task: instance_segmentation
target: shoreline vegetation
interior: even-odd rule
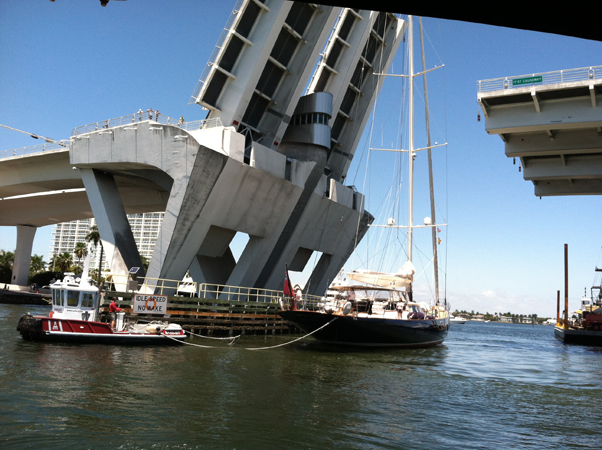
[[[28,284],[37,287],[45,286],[53,279],[62,278],[62,273],[70,271],[80,273],[83,267],[83,260],[87,256],[88,250],[85,243],[77,243],[73,250],[73,254],[67,252],[53,255],[50,262],[46,263],[41,255],[32,255]],[[533,324],[543,324],[552,318],[540,317],[535,314],[514,314],[510,312],[479,313],[474,311],[456,310],[451,314],[455,317],[473,321],[484,321],[508,323]],[[12,267],[14,262],[14,252],[0,250],[0,283],[6,284],[11,282]],[[98,233],[94,226],[85,241],[94,243]],[[97,278],[98,269],[93,269],[89,274]],[[143,264],[148,268],[148,261],[144,257]],[[78,260],[74,262],[74,256]]]
[[[485,321],[505,323],[534,324],[542,325],[547,321],[553,319],[548,317],[540,317],[536,314],[514,314],[510,312],[497,312],[491,313],[487,312],[484,314],[477,312],[473,310],[469,312],[465,310],[456,310],[451,314],[455,317],[475,321]]]

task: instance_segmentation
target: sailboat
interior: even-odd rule
[[[408,16],[409,76],[409,131],[408,168],[409,196],[408,220],[407,231],[408,239],[407,260],[398,271],[393,273],[368,270],[358,270],[347,274],[356,284],[332,283],[325,297],[317,302],[292,300],[290,308],[281,312],[281,316],[323,343],[345,346],[370,347],[428,347],[442,344],[449,331],[450,317],[448,306],[439,302],[438,291],[436,243],[435,225],[430,218],[426,218],[423,225],[414,225],[413,217],[414,156],[416,152],[414,145],[414,77],[422,75],[414,73],[413,36],[412,16]],[[416,270],[412,261],[413,228],[430,227],[433,233],[433,244],[436,292],[436,305],[416,301],[411,288]],[[431,147],[429,136],[427,146],[429,157],[429,178],[431,189],[431,217],[435,217],[432,175]],[[391,218],[386,226],[398,228]],[[427,112],[427,136],[428,132],[428,116]]]

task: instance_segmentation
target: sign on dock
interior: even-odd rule
[[[512,85],[514,86],[528,84],[540,83],[543,82],[543,76],[531,76],[533,77],[529,77],[514,79],[512,81]]]
[[[134,299],[133,309],[133,313],[140,314],[158,314],[163,315],[167,314],[167,309],[168,297],[164,295],[151,295],[135,294]]]

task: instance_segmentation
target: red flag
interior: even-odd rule
[[[294,292],[292,284],[288,273],[288,269],[286,265],[285,266],[285,272],[284,287],[283,291],[284,295],[288,297],[292,297],[291,303],[290,310],[295,310],[296,308],[295,303]]]
[[[287,267],[285,271],[284,287],[283,292],[285,296],[289,296],[290,297],[294,296],[294,293],[292,284],[289,277],[288,271]]]

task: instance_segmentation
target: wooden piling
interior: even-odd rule
[[[564,328],[568,330],[568,313],[569,315],[568,306],[568,244],[564,244],[564,255],[565,277],[565,299],[564,322]]]

